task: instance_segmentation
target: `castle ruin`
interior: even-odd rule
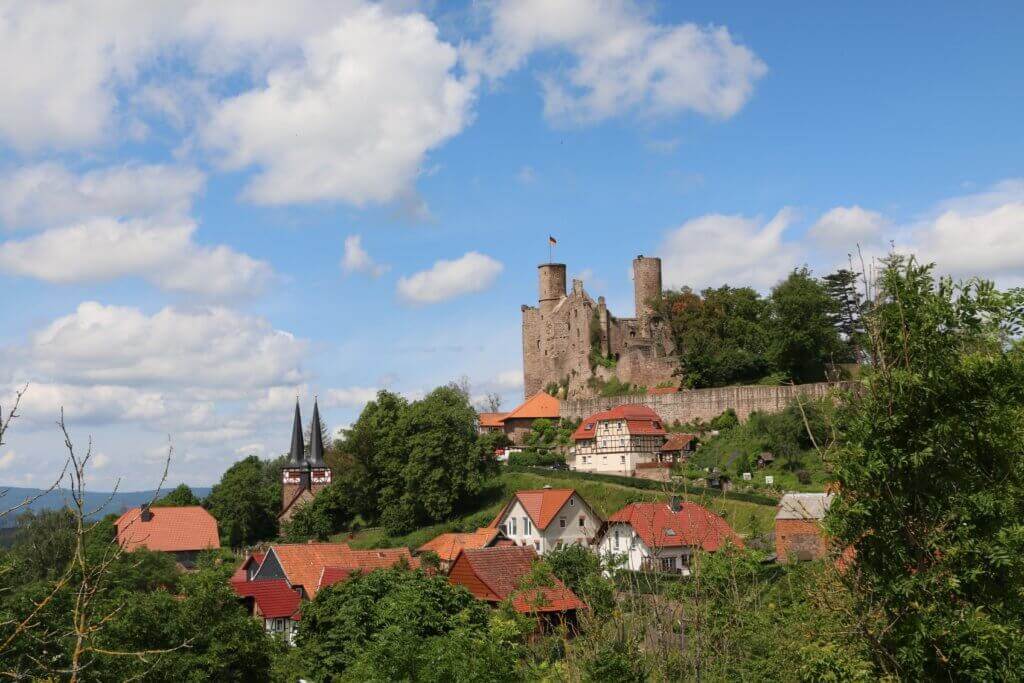
[[[615,377],[621,382],[652,388],[662,383],[673,382],[678,363],[669,326],[657,313],[657,304],[662,298],[661,258],[640,256],[633,260],[635,318],[617,318],[608,311],[603,296],[594,301],[584,289],[582,280],[573,279],[571,292],[566,293],[566,264],[552,263],[540,265],[538,307],[522,305],[522,333],[525,394],[528,398],[554,384],[559,385],[566,398],[584,398],[598,395],[602,385]]]

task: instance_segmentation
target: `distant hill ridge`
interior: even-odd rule
[[[85,500],[87,512],[102,508],[93,514],[94,518],[113,513],[117,514],[151,500],[155,494],[154,490],[141,491],[118,492],[113,495],[109,492],[86,492]],[[44,494],[25,508],[20,509],[14,513],[0,518],[0,528],[16,526],[16,517],[27,509],[35,512],[63,507],[70,502],[70,490],[59,488]],[[43,493],[42,489],[18,487],[8,487],[0,484],[0,492],[7,491],[0,499],[0,512],[22,502],[27,498],[38,496]],[[208,495],[211,489],[207,487],[193,487],[192,492],[201,499]],[[173,485],[160,489],[161,497],[173,490]]]

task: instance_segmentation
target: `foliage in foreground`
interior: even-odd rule
[[[848,398],[841,425],[846,441],[835,457],[835,472],[842,490],[827,521],[840,549],[852,548],[856,562],[844,577],[857,601],[854,611],[861,628],[876,645],[874,652],[879,668],[903,678],[1004,680],[1017,677],[1024,666],[1024,471],[1024,357],[1015,336],[1020,333],[1020,293],[1000,294],[990,283],[974,280],[961,285],[934,278],[930,268],[902,258],[891,258],[881,276],[876,305],[866,320],[874,369]]]

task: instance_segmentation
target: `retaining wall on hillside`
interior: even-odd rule
[[[837,386],[829,382],[799,385],[775,386],[740,386],[680,391],[679,393],[659,395],[636,395],[602,398],[567,400],[561,401],[560,416],[567,419],[582,419],[592,414],[624,404],[641,404],[649,407],[659,414],[664,421],[671,423],[677,420],[683,423],[699,418],[705,421],[717,416],[729,408],[733,409],[741,420],[745,420],[752,411],[773,412],[782,411],[794,397],[801,395],[815,398],[824,396]]]

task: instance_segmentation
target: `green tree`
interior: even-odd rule
[[[279,477],[271,478],[274,470],[255,456],[248,457],[232,465],[222,476],[220,482],[213,487],[207,501],[210,512],[218,521],[221,533],[233,544],[246,545],[273,538],[277,533],[277,514],[281,505],[281,486]]]
[[[12,555],[16,567],[14,574],[19,582],[50,579],[61,575],[72,558],[75,547],[75,524],[73,514],[68,509],[61,508],[49,510],[42,510],[38,512],[28,511],[18,517],[18,526],[15,534]]]
[[[770,338],[767,326],[769,309],[768,304],[757,292],[748,287],[738,288],[724,286],[716,289],[705,289],[698,295],[688,288],[667,293],[661,305],[661,314],[670,322],[676,346],[680,354],[682,378],[686,386],[698,388],[752,383],[771,372],[768,356]]]
[[[351,506],[353,491],[349,481],[345,477],[345,472],[340,472],[338,478],[319,492],[312,501],[301,506],[282,530],[285,538],[291,542],[300,542],[310,540],[326,541],[333,533],[346,527],[352,522],[354,516]]]
[[[833,325],[841,335],[843,352],[836,357],[839,362],[853,363],[863,361],[863,352],[866,341],[866,332],[863,322],[863,317],[866,310],[866,304],[858,286],[859,275],[849,269],[841,269],[822,278],[825,289],[834,302],[835,306],[830,317]]]
[[[836,302],[831,298],[823,285],[805,267],[794,270],[785,280],[774,287],[771,294],[771,314],[769,328],[771,335],[769,354],[774,367],[789,374],[796,383],[819,381],[825,378],[826,365],[834,361],[842,349],[837,331],[832,322],[837,310]]]
[[[418,570],[390,569],[355,577],[320,591],[315,600],[304,607],[302,628],[299,632],[295,662],[302,669],[291,673],[301,673],[316,681],[333,680],[337,676],[344,680],[511,680],[516,656],[515,644],[489,637],[490,610],[463,588],[451,585],[444,576],[428,576]],[[481,647],[479,659],[475,650],[466,651],[467,647]],[[456,663],[465,670],[453,670]]]
[[[825,521],[839,549],[850,548],[855,554],[853,567],[843,575],[858,603],[853,611],[871,640],[879,668],[907,680],[1008,680],[1018,678],[1024,664],[1024,477],[1024,357],[1011,335],[1020,334],[1021,293],[1002,294],[986,281],[973,280],[960,284],[934,277],[931,267],[894,255],[878,278],[876,303],[866,318],[873,366],[856,389],[847,394],[839,426],[846,439],[833,458],[840,491]]]
[[[476,414],[464,393],[452,387],[440,387],[407,408],[400,422],[400,429],[406,436],[404,479],[405,489],[400,501],[405,508],[411,511],[413,523],[429,523],[451,518],[481,492],[488,476],[494,473],[496,465],[492,456],[481,451],[475,426]],[[390,524],[389,531],[399,533],[410,529],[403,524]]]
[[[154,507],[160,506],[165,507],[173,507],[196,506],[201,504],[201,502],[187,485],[182,483],[163,497],[157,500],[153,504]]]

